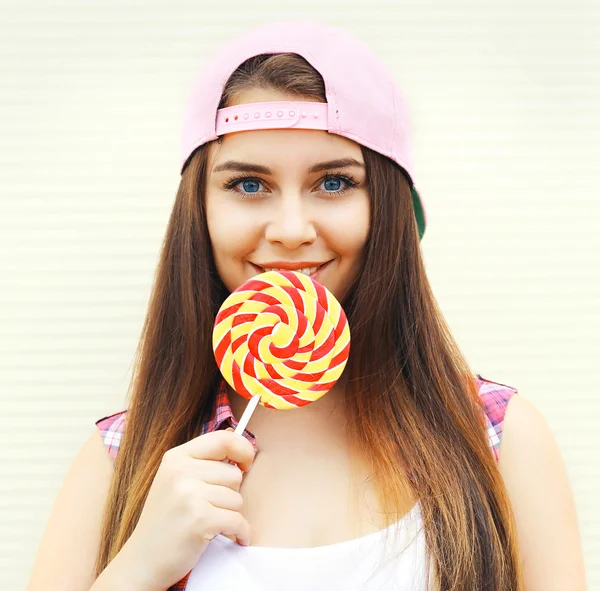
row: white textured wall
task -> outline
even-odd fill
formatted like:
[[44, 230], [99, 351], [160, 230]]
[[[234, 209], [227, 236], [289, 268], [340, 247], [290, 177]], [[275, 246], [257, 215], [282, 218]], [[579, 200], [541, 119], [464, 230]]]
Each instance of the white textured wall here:
[[196, 68], [216, 44], [256, 23], [287, 17], [315, 17], [344, 26], [367, 41], [395, 71], [409, 101], [413, 115], [417, 184], [425, 198], [430, 220], [423, 246], [428, 272], [444, 312], [473, 368], [488, 378], [512, 385], [539, 406], [555, 433], [565, 459], [578, 505], [590, 589], [600, 589], [599, 448], [596, 432], [600, 407], [598, 345], [600, 298], [599, 249], [600, 9], [590, 1], [495, 1], [367, 2], [357, 0], [292, 3], [260, 0], [252, 3], [93, 1], [3, 2], [0, 6], [0, 413], [0, 587], [7, 591], [24, 589], [46, 519], [61, 481], [96, 419], [123, 408], [133, 354], [140, 332], [158, 252], [178, 183], [179, 141], [182, 110]]

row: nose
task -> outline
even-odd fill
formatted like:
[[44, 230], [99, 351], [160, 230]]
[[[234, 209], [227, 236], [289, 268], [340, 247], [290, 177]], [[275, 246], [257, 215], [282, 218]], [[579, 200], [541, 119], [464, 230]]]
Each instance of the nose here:
[[270, 222], [267, 224], [265, 236], [269, 242], [278, 243], [289, 249], [293, 249], [305, 244], [311, 244], [317, 239], [317, 233], [310, 214], [303, 202], [302, 198], [299, 196], [285, 196], [281, 198]]

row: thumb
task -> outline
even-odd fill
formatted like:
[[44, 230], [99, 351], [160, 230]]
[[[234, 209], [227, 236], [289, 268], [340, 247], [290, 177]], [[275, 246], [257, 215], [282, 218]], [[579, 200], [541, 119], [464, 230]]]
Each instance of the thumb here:
[[[237, 464], [231, 460], [225, 459], [224, 462], [227, 463], [237, 466]], [[228, 428], [224, 430], [227, 431], [233, 432], [235, 431], [232, 427], [228, 427]]]

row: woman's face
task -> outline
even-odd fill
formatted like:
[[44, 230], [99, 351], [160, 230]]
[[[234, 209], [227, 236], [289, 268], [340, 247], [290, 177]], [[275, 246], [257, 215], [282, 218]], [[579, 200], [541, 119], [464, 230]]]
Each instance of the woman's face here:
[[[369, 198], [365, 183], [365, 169], [360, 146], [349, 139], [320, 130], [289, 129], [243, 131], [223, 135], [222, 144], [212, 143], [209, 150], [206, 196], [207, 222], [216, 265], [221, 278], [230, 292], [255, 275], [271, 269], [301, 269], [329, 289], [339, 301], [343, 300], [362, 263], [362, 251], [369, 232]], [[256, 89], [242, 94], [234, 104], [295, 99], [277, 91]]]

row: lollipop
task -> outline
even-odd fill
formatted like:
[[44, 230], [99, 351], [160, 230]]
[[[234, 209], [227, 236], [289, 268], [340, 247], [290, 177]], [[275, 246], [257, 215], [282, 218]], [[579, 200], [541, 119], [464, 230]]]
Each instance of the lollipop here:
[[303, 406], [318, 399], [331, 389], [343, 372], [350, 351], [350, 331], [345, 314], [339, 302], [324, 286], [303, 273], [291, 271], [269, 271], [251, 278], [229, 295], [222, 305], [216, 317], [213, 332], [213, 349], [217, 363], [223, 376], [236, 392], [250, 401], [235, 432], [242, 433], [258, 402], [268, 408], [287, 410]]

